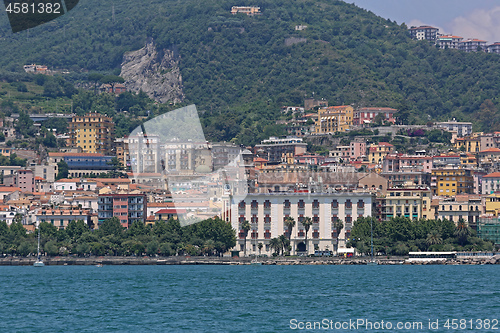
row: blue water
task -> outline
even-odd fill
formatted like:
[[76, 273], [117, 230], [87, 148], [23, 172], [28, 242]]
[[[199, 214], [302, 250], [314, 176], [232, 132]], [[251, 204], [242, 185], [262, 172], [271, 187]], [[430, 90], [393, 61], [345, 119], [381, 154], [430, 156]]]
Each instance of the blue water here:
[[[475, 325], [477, 319], [500, 319], [500, 266], [479, 266], [105, 266], [101, 268], [92, 266], [0, 267], [1, 318], [0, 332], [292, 332], [330, 331], [341, 332], [397, 332], [396, 329], [367, 330], [365, 326], [349, 330], [335, 329], [335, 324], [360, 319], [376, 322], [422, 322], [422, 329], [403, 330], [407, 332], [500, 332], [500, 324], [496, 325], [496, 329], [480, 330], [476, 327], [456, 330], [443, 328], [447, 319], [473, 319]], [[300, 330], [290, 328], [326, 319], [334, 329]], [[428, 329], [429, 319], [438, 320], [439, 330]]]

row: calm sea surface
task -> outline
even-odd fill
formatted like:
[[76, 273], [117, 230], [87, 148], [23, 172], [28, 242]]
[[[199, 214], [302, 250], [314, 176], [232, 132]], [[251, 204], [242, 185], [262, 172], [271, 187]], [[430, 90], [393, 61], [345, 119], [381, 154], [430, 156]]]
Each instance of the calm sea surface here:
[[[500, 266], [479, 266], [193, 266], [105, 266], [101, 268], [92, 266], [0, 267], [0, 279], [1, 307], [0, 332], [294, 332], [328, 331], [337, 332], [397, 332], [396, 323], [417, 325], [403, 332], [500, 332], [500, 325], [492, 321], [489, 329], [479, 330], [479, 319], [500, 320]], [[447, 319], [467, 319], [466, 327], [462, 329], [444, 328]], [[374, 327], [361, 326], [345, 328], [350, 319], [370, 321]], [[323, 329], [316, 324], [316, 330], [299, 330], [320, 321]], [[434, 323], [439, 320], [437, 329], [429, 329], [429, 319]], [[392, 329], [380, 326], [382, 320], [393, 325]]]

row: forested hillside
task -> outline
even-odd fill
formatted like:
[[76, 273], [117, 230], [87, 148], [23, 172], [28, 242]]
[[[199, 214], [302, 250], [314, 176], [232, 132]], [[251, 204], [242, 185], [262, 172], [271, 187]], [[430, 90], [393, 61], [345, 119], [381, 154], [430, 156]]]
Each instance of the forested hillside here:
[[[376, 16], [372, 13], [341, 1], [329, 0], [263, 0], [256, 3], [263, 14], [254, 16], [230, 15], [232, 5], [255, 5], [248, 3], [220, 0], [195, 1], [162, 0], [106, 2], [94, 0], [81, 0], [79, 5], [66, 15], [54, 21], [26, 32], [11, 34], [5, 15], [0, 17], [0, 72], [19, 72], [26, 63], [42, 64], [71, 71], [73, 80], [85, 79], [87, 71], [119, 74], [123, 53], [143, 47], [148, 38], [153, 38], [159, 49], [167, 48], [173, 50], [180, 60], [186, 103], [195, 103], [202, 113], [207, 136], [213, 140], [234, 140], [251, 145], [268, 134], [280, 134], [280, 129], [274, 124], [280, 105], [302, 105], [305, 95], [328, 99], [330, 105], [353, 104], [364, 106], [385, 106], [399, 108], [404, 122], [424, 122], [454, 117], [460, 120], [479, 120], [478, 125], [482, 130], [500, 129], [500, 116], [497, 111], [500, 101], [500, 55], [477, 53], [469, 54], [454, 50], [438, 50], [427, 41], [413, 41], [408, 37], [407, 27]], [[306, 30], [296, 31], [295, 25], [307, 25]]]

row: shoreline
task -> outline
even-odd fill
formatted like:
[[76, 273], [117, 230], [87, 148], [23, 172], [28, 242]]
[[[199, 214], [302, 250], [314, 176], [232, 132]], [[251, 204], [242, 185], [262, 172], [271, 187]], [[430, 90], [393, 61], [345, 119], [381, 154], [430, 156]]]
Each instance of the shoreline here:
[[[121, 257], [104, 256], [100, 257], [47, 257], [41, 258], [46, 266], [66, 266], [75, 265], [79, 266], [114, 265], [252, 265], [252, 258], [207, 257], [190, 257], [186, 256], [166, 257]], [[302, 258], [296, 258], [279, 257], [275, 258], [258, 258], [258, 265], [367, 265], [370, 259], [365, 257], [359, 258], [318, 258], [314, 257]], [[407, 262], [405, 257], [385, 258], [374, 258], [378, 265], [486, 265], [500, 264], [500, 261], [495, 258], [451, 259], [437, 261]], [[32, 266], [36, 259], [35, 257], [26, 258], [24, 257], [8, 257], [4, 258], [0, 258], [0, 266]]]

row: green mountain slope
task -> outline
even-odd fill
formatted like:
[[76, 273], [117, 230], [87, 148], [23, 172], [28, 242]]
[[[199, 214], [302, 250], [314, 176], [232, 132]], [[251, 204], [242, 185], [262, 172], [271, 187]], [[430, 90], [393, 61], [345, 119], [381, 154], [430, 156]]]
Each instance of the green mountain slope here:
[[[496, 111], [500, 102], [500, 55], [480, 53], [468, 54], [453, 50], [438, 50], [427, 42], [410, 40], [405, 25], [400, 26], [353, 5], [333, 0], [264, 0], [254, 3], [222, 0], [146, 1], [140, 3], [128, 0], [113, 3], [94, 0], [81, 0], [79, 5], [68, 14], [55, 21], [20, 34], [11, 34], [5, 16], [0, 19], [0, 70], [19, 71], [24, 64], [33, 62], [77, 72], [84, 70], [109, 72], [118, 69], [124, 52], [141, 48], [149, 37], [153, 37], [159, 48], [173, 49], [179, 57], [187, 103], [195, 103], [204, 114], [203, 120], [207, 135], [213, 140], [228, 140], [235, 138], [242, 143], [254, 143], [265, 135], [280, 133], [274, 124], [280, 106], [302, 104], [304, 96], [313, 94], [329, 100], [330, 105], [353, 104], [364, 106], [387, 106], [401, 109], [406, 122], [424, 122], [454, 117], [460, 120], [481, 120], [483, 130], [500, 129], [500, 117]], [[232, 5], [259, 5], [263, 14], [251, 17], [242, 14], [230, 15]], [[297, 24], [307, 25], [307, 29], [299, 31], [294, 30]], [[493, 101], [489, 108], [480, 107], [488, 99]], [[300, 38], [307, 41], [289, 45]]]

